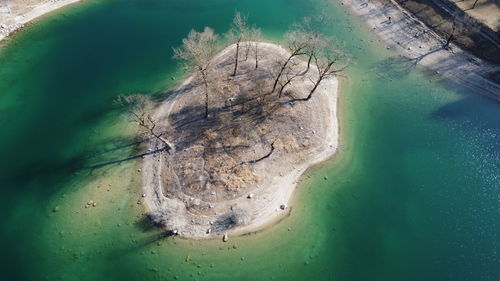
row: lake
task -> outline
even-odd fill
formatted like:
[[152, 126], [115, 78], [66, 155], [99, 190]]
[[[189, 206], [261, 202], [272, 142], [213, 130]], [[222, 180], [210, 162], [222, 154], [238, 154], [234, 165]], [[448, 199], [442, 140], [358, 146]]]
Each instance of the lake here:
[[[163, 0], [88, 0], [45, 16], [0, 45], [0, 206], [2, 212], [0, 234], [1, 280], [289, 280], [390, 281], [445, 280], [500, 281], [500, 105], [467, 89], [457, 89], [438, 81], [439, 77], [423, 75], [419, 70], [403, 71], [395, 62], [398, 55], [389, 51], [366, 27], [336, 0], [208, 0], [204, 1]], [[142, 93], [157, 96], [167, 93], [186, 75], [172, 59], [172, 50], [190, 30], [211, 26], [219, 33], [226, 32], [236, 9], [249, 16], [250, 22], [262, 28], [266, 40], [280, 43], [289, 25], [306, 16], [322, 15], [326, 19], [323, 27], [352, 58], [349, 68], [341, 78], [340, 101], [341, 146], [334, 159], [306, 173], [302, 179], [292, 203], [292, 215], [280, 223], [256, 234], [231, 238], [227, 244], [218, 240], [200, 241], [159, 238], [160, 232], [149, 225], [138, 202], [141, 192], [138, 162], [126, 159], [137, 154], [138, 148], [133, 129], [113, 101], [120, 94]], [[96, 201], [97, 207], [87, 207], [88, 200]]]

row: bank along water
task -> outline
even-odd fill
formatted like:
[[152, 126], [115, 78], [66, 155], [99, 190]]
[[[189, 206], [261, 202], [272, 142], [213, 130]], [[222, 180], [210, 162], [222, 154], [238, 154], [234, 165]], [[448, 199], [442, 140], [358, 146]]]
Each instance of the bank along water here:
[[[4, 43], [0, 51], [0, 142], [2, 227], [0, 233], [2, 273], [9, 280], [498, 280], [499, 185], [500, 171], [499, 155], [500, 129], [498, 104], [463, 89], [453, 89], [415, 71], [408, 73], [392, 63], [396, 54], [386, 52], [382, 43], [336, 1], [230, 1], [90, 0], [41, 19]], [[278, 42], [289, 24], [305, 16], [321, 14], [327, 17], [331, 34], [343, 41], [352, 58], [351, 66], [342, 80], [340, 107], [341, 147], [335, 158], [310, 172], [302, 179], [293, 202], [291, 215], [279, 224], [254, 235], [230, 238], [230, 242], [158, 239], [159, 232], [143, 219], [142, 206], [137, 204], [141, 193], [137, 162], [127, 159], [137, 153], [132, 131], [112, 101], [117, 95], [137, 92], [159, 96], [175, 85], [183, 75], [171, 58], [171, 50], [191, 28], [201, 29], [205, 24], [214, 27], [217, 32], [225, 32], [236, 9], [249, 15], [250, 21], [262, 28], [267, 39]]]

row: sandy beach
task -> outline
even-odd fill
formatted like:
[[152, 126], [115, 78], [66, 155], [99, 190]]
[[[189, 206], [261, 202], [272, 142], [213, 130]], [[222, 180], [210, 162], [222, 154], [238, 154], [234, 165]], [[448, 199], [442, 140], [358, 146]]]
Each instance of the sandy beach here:
[[0, 3], [0, 42], [12, 33], [23, 27], [27, 23], [45, 14], [63, 7], [81, 1], [79, 0], [39, 0], [35, 1], [8, 1]]
[[500, 71], [500, 67], [490, 64], [451, 44], [451, 51], [442, 48], [444, 40], [423, 23], [406, 11], [393, 1], [384, 3], [381, 1], [347, 0], [341, 2], [347, 6], [367, 24], [387, 45], [387, 49], [394, 50], [403, 56], [388, 62], [389, 66], [399, 70], [404, 74], [419, 66], [423, 66], [428, 73], [449, 81], [460, 87], [467, 87], [479, 93], [500, 101], [500, 86], [488, 79]]
[[[255, 169], [260, 177], [264, 178], [262, 186], [257, 186], [244, 195], [225, 202], [217, 203], [214, 208], [219, 215], [232, 206], [244, 211], [250, 219], [243, 225], [234, 227], [226, 233], [233, 235], [239, 235], [260, 230], [287, 215], [294, 206], [289, 206], [298, 181], [302, 174], [309, 168], [332, 157], [338, 146], [337, 94], [338, 86], [338, 80], [334, 77], [326, 80], [322, 83], [314, 97], [308, 102], [317, 109], [316, 117], [322, 117], [315, 122], [321, 126], [321, 130], [308, 132], [308, 128], [304, 128], [304, 134], [316, 134], [320, 143], [311, 151], [298, 157], [292, 153], [291, 156], [272, 157], [255, 165]], [[143, 160], [143, 188], [145, 204], [149, 211], [160, 209], [169, 209], [176, 212], [176, 225], [181, 236], [196, 239], [215, 238], [219, 237], [220, 233], [207, 234], [206, 230], [210, 227], [210, 222], [217, 219], [217, 215], [192, 216], [186, 209], [183, 202], [176, 198], [170, 198], [163, 193], [161, 161], [166, 161], [159, 155], [150, 155]], [[191, 83], [193, 76], [185, 81], [179, 88], [160, 105], [156, 111], [155, 116], [159, 118], [170, 115], [172, 110], [183, 94], [178, 90]], [[285, 56], [289, 53], [283, 48], [274, 44], [266, 43], [259, 43], [263, 53], [273, 51]], [[234, 51], [235, 45], [227, 47], [213, 59], [219, 61]], [[299, 61], [297, 67], [306, 68], [307, 62]], [[149, 145], [149, 149], [154, 149], [156, 145], [153, 140]], [[309, 85], [297, 83], [296, 87], [309, 87]], [[250, 200], [246, 197], [249, 192], [255, 196]], [[279, 208], [284, 203], [288, 206], [284, 211]], [[316, 75], [317, 71], [311, 68], [310, 72]], [[307, 92], [307, 88], [302, 88], [300, 92]]]

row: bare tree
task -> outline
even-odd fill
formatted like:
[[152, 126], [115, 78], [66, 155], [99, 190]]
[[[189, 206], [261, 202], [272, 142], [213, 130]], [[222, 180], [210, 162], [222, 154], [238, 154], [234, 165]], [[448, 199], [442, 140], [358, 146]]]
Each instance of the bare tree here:
[[257, 70], [258, 66], [258, 47], [259, 43], [262, 39], [262, 36], [261, 29], [254, 27], [249, 31], [249, 40], [252, 45], [251, 48], [253, 52], [253, 54], [255, 58], [255, 67]]
[[452, 15], [453, 19], [447, 36], [445, 41], [442, 46], [443, 49], [449, 49], [450, 44], [456, 40], [464, 34], [468, 34], [480, 31], [480, 27], [478, 23], [474, 21], [474, 19], [461, 11], [455, 11]]
[[[341, 51], [335, 50], [330, 47], [323, 50], [313, 55], [313, 59], [318, 72], [318, 76], [315, 81], [311, 80], [313, 83], [313, 87], [306, 98], [295, 99], [295, 101], [306, 101], [310, 100], [313, 94], [314, 94], [321, 82], [328, 78], [333, 76], [342, 71], [347, 67], [347, 62], [343, 60], [343, 54]], [[342, 63], [342, 66], [336, 68], [336, 64]]]
[[[311, 18], [304, 18], [301, 23], [293, 24], [290, 31], [285, 35], [288, 42], [288, 46], [292, 53], [281, 65], [280, 71], [277, 76], [274, 85], [273, 92], [279, 82], [280, 86], [278, 97], [281, 97], [286, 87], [296, 78], [300, 75], [306, 75], [310, 68], [313, 58], [317, 57], [321, 50], [325, 50], [331, 48], [333, 51], [335, 48], [332, 39], [324, 35], [316, 26], [322, 26], [324, 18], [320, 17], [315, 17], [314, 26]], [[292, 58], [298, 56], [306, 56], [307, 60], [307, 67], [304, 72], [300, 73], [294, 72], [292, 69], [297, 65], [293, 63]]]
[[293, 29], [288, 31], [285, 37], [287, 41], [289, 50], [291, 51], [290, 55], [287, 58], [282, 64], [278, 73], [275, 79], [271, 93], [275, 91], [279, 81], [281, 77], [289, 65], [292, 59], [299, 56], [307, 54], [307, 49], [308, 51], [309, 45], [308, 36], [302, 30], [298, 29]]
[[286, 87], [289, 86], [294, 79], [301, 75], [301, 74], [293, 70], [296, 67], [297, 63], [292, 62], [289, 64], [288, 71], [285, 71], [282, 75], [281, 74], [282, 78], [279, 83], [280, 84], [280, 88], [278, 96], [280, 99]]
[[153, 103], [149, 97], [142, 95], [136, 94], [124, 96], [120, 95], [115, 101], [117, 104], [126, 108], [126, 111], [131, 118], [133, 122], [137, 124], [140, 130], [141, 135], [146, 138], [154, 138], [158, 140], [163, 144], [168, 153], [171, 147], [167, 139], [163, 136], [163, 132], [158, 132], [158, 121], [153, 118], [151, 114], [154, 108]]
[[243, 61], [247, 61], [250, 53], [250, 51], [252, 47], [252, 42], [250, 41], [250, 37], [244, 42], [245, 46], [245, 57]]
[[247, 16], [242, 16], [240, 12], [236, 12], [233, 21], [232, 25], [230, 29], [226, 34], [226, 36], [229, 40], [231, 42], [236, 44], [235, 64], [234, 69], [232, 76], [235, 76], [237, 71], [238, 66], [239, 56], [240, 43], [243, 41], [248, 41], [249, 29], [247, 26]]
[[194, 30], [190, 31], [187, 37], [182, 40], [182, 46], [173, 49], [174, 53], [174, 58], [183, 62], [183, 67], [188, 71], [195, 69], [200, 73], [204, 87], [205, 93], [205, 119], [208, 115], [209, 77], [211, 67], [210, 63], [217, 50], [217, 41], [218, 37], [211, 28], [205, 27], [203, 32], [198, 32]]
[[322, 19], [324, 18], [316, 17], [314, 22], [310, 17], [305, 17], [301, 23], [293, 25], [293, 30], [303, 38], [307, 43], [304, 54], [307, 56], [307, 68], [303, 74], [305, 74], [309, 71], [313, 56], [315, 55], [318, 50], [324, 47], [325, 37], [314, 25], [319, 26], [323, 26]]
[[452, 25], [451, 30], [448, 35], [446, 40], [444, 44], [443, 42], [442, 48], [446, 49], [449, 48], [450, 43], [455, 39], [455, 33], [457, 30], [457, 22], [455, 16], [452, 23]]

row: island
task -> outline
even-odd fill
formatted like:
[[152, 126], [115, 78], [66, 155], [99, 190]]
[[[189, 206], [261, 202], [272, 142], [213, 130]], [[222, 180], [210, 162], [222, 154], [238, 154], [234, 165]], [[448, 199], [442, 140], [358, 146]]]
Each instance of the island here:
[[[221, 237], [226, 241], [229, 234], [242, 234], [257, 231], [291, 212], [291, 199], [300, 177], [308, 168], [332, 157], [337, 149], [339, 132], [337, 114], [338, 81], [336, 75], [346, 67], [340, 66], [341, 54], [330, 48], [320, 49], [321, 44], [312, 45], [312, 39], [321, 35], [309, 33], [305, 28], [288, 33], [288, 47], [261, 41], [246, 41], [245, 28], [238, 28], [237, 20], [230, 45], [215, 53], [216, 36], [209, 27], [202, 32], [192, 31], [184, 41], [183, 47], [175, 50], [176, 57], [190, 62], [187, 67], [195, 71], [159, 104], [134, 115], [149, 137], [147, 143], [148, 153], [142, 157], [142, 200], [152, 221], [170, 233], [193, 239]], [[138, 99], [129, 99], [129, 104], [135, 107], [140, 103]]]

